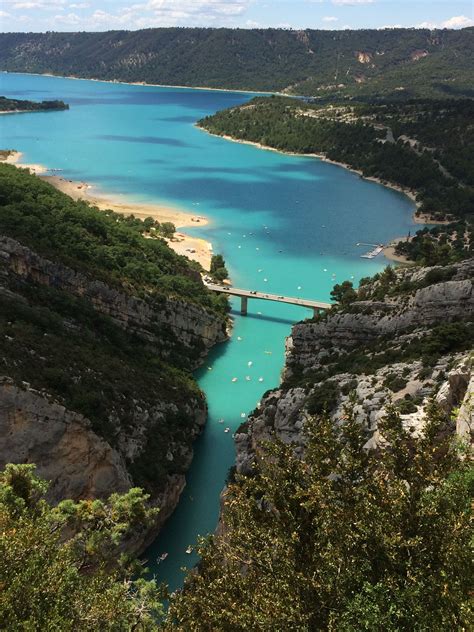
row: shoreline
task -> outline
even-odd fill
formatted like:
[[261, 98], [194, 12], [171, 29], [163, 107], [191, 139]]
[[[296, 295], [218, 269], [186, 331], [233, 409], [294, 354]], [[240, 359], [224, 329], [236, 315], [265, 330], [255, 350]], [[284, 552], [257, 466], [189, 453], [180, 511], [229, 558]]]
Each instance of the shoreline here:
[[416, 265], [414, 261], [409, 260], [403, 255], [399, 255], [395, 254], [395, 248], [397, 243], [403, 241], [408, 241], [408, 237], [398, 237], [393, 239], [388, 243], [384, 247], [382, 251], [383, 255], [388, 259], [402, 265], [407, 266], [412, 266]]
[[214, 133], [200, 126], [196, 125], [198, 129], [212, 136], [225, 139], [229, 141], [253, 146], [263, 150], [271, 151], [290, 156], [316, 158], [324, 162], [341, 167], [357, 175], [361, 178], [368, 181], [374, 182], [403, 194], [415, 203], [416, 207], [412, 215], [412, 220], [414, 224], [425, 225], [429, 224], [436, 225], [449, 225], [453, 221], [447, 220], [436, 220], [423, 213], [417, 214], [420, 203], [416, 201], [417, 192], [392, 182], [387, 181], [373, 176], [364, 176], [361, 171], [352, 167], [348, 164], [327, 158], [325, 154], [321, 153], [300, 153], [282, 150], [253, 141], [238, 139], [228, 135]]
[[123, 215], [133, 215], [142, 220], [147, 217], [151, 217], [160, 223], [167, 222], [173, 223], [177, 229], [173, 239], [165, 239], [166, 243], [178, 254], [198, 262], [205, 270], [209, 271], [213, 252], [212, 243], [202, 238], [192, 236], [180, 231], [180, 228], [200, 226], [206, 226], [209, 222], [208, 218], [202, 215], [195, 215], [169, 207], [158, 204], [136, 203], [126, 197], [104, 195], [86, 182], [73, 181], [57, 175], [47, 175], [51, 170], [40, 164], [21, 163], [22, 152], [12, 151], [2, 162], [13, 165], [19, 168], [27, 168], [33, 173], [76, 201], [80, 200], [85, 201], [95, 206], [101, 211], [110, 210]]
[[141, 82], [130, 82], [115, 80], [111, 80], [62, 75], [58, 75], [50, 73], [36, 73], [18, 72], [0, 71], [0, 73], [33, 76], [39, 76], [84, 81], [91, 81], [103, 83], [122, 85], [128, 85], [148, 87], [169, 88], [195, 90], [204, 90], [222, 92], [231, 92], [256, 95], [264, 95], [295, 96], [299, 95], [287, 95], [284, 93], [273, 91], [248, 90], [224, 88], [215, 88], [203, 86], [192, 86], [169, 84], [160, 84]]

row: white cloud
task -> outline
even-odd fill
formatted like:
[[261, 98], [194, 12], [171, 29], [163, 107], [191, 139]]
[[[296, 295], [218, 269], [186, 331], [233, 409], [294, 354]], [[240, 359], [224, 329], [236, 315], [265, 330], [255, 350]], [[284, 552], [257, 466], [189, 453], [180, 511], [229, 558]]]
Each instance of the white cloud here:
[[234, 16], [243, 14], [250, 4], [250, 0], [149, 0], [144, 6], [145, 9], [153, 12], [157, 15], [161, 15], [165, 17], [171, 14], [176, 16], [185, 17], [195, 16], [196, 14]]
[[457, 29], [458, 28], [463, 28], [467, 27], [474, 26], [474, 20], [465, 16], [461, 15], [462, 16], [454, 16], [442, 23], [445, 28]]
[[465, 16], [454, 16], [440, 23], [427, 22], [423, 22], [416, 25], [417, 28], [434, 29], [440, 29], [444, 28], [451, 29], [458, 29], [467, 27], [474, 26], [474, 20]]
[[334, 16], [324, 16], [322, 19], [322, 21], [327, 23], [334, 22], [338, 21], [338, 18]]
[[34, 9], [43, 9], [56, 10], [61, 7], [65, 4], [66, 0], [21, 0], [13, 3], [13, 9], [25, 10]]
[[337, 6], [351, 6], [362, 5], [371, 4], [375, 2], [375, 0], [332, 0], [332, 4], [336, 5]]
[[262, 28], [259, 22], [252, 20], [247, 20], [245, 24], [247, 28], [253, 29], [254, 28]]
[[[204, 26], [212, 24], [218, 26], [237, 26], [236, 19], [244, 15], [253, 0], [147, 0], [137, 3], [131, 2], [129, 6], [115, 7], [114, 2], [110, 1], [111, 10], [98, 9], [85, 12], [76, 12], [75, 9], [88, 9], [93, 2], [64, 0], [13, 0], [13, 7], [20, 9], [55, 9], [57, 13], [66, 6], [69, 12], [58, 15], [26, 18], [31, 25], [42, 30], [57, 30], [58, 25], [71, 27], [75, 30], [106, 30], [116, 28], [130, 29], [175, 26]], [[260, 26], [250, 20], [246, 27]]]

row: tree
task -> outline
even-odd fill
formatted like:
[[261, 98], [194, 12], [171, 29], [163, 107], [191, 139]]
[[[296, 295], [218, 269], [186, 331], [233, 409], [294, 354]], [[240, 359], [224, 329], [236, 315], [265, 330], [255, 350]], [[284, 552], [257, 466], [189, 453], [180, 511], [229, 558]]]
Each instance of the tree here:
[[353, 288], [353, 283], [349, 281], [345, 281], [341, 284], [336, 284], [330, 294], [331, 298], [342, 306], [346, 306], [355, 301], [357, 297], [357, 293]]
[[223, 256], [219, 254], [213, 255], [211, 259], [210, 272], [216, 280], [222, 281], [228, 277], [228, 271], [225, 265], [225, 262]]
[[372, 631], [382, 629], [392, 632], [403, 630], [458, 630], [470, 628], [469, 593], [472, 568], [469, 550], [469, 511], [474, 479], [474, 471], [460, 459], [443, 414], [433, 405], [429, 407], [423, 436], [417, 439], [404, 428], [397, 412], [392, 409], [379, 428], [386, 443], [383, 450], [366, 451], [367, 432], [349, 407], [338, 425], [326, 416], [307, 420], [305, 457], [297, 457], [293, 446], [274, 441], [259, 447], [253, 476], [238, 478], [225, 493], [221, 532], [200, 547], [202, 559], [198, 572], [189, 577], [184, 591], [172, 598], [167, 629], [196, 631], [227, 630], [295, 630]]
[[132, 489], [124, 495], [113, 494], [107, 502], [96, 500], [84, 500], [77, 503], [67, 499], [54, 508], [44, 498], [48, 485], [34, 474], [34, 465], [9, 465], [0, 474], [0, 628], [7, 630], [151, 630], [156, 629], [155, 617], [161, 613], [160, 595], [154, 582], [131, 578], [139, 571], [139, 566], [121, 553], [124, 538], [151, 521], [157, 512], [146, 507], [147, 497], [138, 489]]
[[174, 224], [170, 222], [162, 222], [159, 226], [158, 230], [161, 235], [166, 238], [170, 238], [171, 239], [176, 231], [176, 228]]

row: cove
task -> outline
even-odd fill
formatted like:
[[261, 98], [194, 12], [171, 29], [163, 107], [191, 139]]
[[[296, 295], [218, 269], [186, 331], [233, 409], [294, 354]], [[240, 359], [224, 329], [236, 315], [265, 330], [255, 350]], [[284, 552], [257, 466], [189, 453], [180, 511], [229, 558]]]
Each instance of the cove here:
[[[348, 278], [357, 281], [382, 269], [388, 263], [380, 256], [372, 261], [359, 258], [365, 249], [356, 246], [357, 242], [379, 243], [414, 230], [412, 221], [413, 203], [402, 194], [367, 181], [342, 168], [313, 158], [288, 156], [211, 136], [193, 126], [196, 120], [217, 110], [245, 102], [253, 95], [202, 90], [138, 86], [16, 74], [0, 74], [0, 93], [6, 96], [37, 100], [60, 98], [70, 104], [69, 111], [4, 115], [0, 117], [0, 147], [23, 151], [25, 162], [41, 163], [49, 168], [62, 169], [63, 177], [90, 182], [107, 195], [124, 195], [138, 202], [160, 202], [209, 217], [209, 226], [186, 230], [213, 242], [215, 252], [223, 253], [235, 286], [327, 302], [333, 285]], [[196, 553], [186, 554], [187, 547], [215, 529], [219, 510], [219, 496], [235, 457], [232, 435], [267, 390], [277, 386], [284, 361], [284, 344], [293, 323], [313, 315], [303, 308], [250, 299], [248, 317], [239, 316], [239, 301], [233, 303], [234, 326], [231, 339], [213, 350], [196, 376], [208, 399], [209, 417], [204, 433], [196, 443], [195, 456], [179, 506], [146, 554], [151, 571], [174, 590], [183, 584], [182, 567], [192, 567], [197, 561]], [[169, 556], [159, 564], [156, 559], [165, 551]]]

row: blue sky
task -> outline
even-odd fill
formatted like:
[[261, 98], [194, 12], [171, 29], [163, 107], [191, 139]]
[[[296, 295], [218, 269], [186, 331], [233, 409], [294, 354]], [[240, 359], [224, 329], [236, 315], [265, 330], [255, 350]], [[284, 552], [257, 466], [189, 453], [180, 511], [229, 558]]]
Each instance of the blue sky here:
[[111, 29], [133, 29], [164, 26], [222, 26], [246, 28], [262, 28], [266, 27], [335, 29], [352, 28], [378, 28], [402, 26], [460, 28], [474, 25], [473, 14], [473, 1], [459, 0], [142, 0], [0, 0], [0, 31], [44, 31], [48, 30], [69, 31], [101, 31]]

